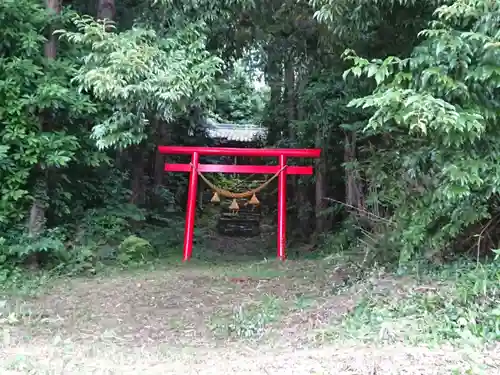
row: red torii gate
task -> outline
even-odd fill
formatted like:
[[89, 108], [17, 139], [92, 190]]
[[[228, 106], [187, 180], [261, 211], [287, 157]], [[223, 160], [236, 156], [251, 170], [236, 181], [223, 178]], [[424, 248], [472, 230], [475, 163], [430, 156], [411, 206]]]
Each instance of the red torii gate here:
[[[158, 150], [162, 154], [191, 155], [191, 164], [179, 164], [165, 163], [164, 170], [168, 172], [190, 172], [184, 239], [183, 261], [188, 261], [191, 257], [192, 253], [198, 179], [198, 172], [213, 173], [269, 174], [275, 174], [279, 172], [278, 181], [278, 219], [277, 242], [277, 258], [285, 260], [286, 226], [286, 175], [313, 175], [313, 168], [309, 166], [287, 166], [287, 159], [291, 157], [304, 158], [320, 158], [321, 149], [273, 149], [206, 147], [176, 146], [159, 146]], [[278, 157], [278, 166], [247, 165], [223, 165], [199, 164], [200, 155], [213, 156], [236, 156], [259, 157]]]

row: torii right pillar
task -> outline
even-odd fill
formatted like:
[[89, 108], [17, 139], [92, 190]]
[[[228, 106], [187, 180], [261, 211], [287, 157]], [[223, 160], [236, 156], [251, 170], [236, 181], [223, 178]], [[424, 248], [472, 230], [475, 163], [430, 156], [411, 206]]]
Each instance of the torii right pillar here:
[[277, 233], [277, 257], [282, 260], [286, 260], [286, 214], [287, 208], [286, 206], [287, 170], [286, 171], [287, 165], [286, 166], [287, 158], [283, 154], [279, 156], [279, 166], [281, 171], [278, 177], [278, 215], [277, 220], [278, 224]]

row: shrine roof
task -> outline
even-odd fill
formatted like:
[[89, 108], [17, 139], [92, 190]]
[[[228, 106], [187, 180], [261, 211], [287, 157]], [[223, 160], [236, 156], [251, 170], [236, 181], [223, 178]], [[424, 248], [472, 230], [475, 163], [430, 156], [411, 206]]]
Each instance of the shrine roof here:
[[222, 139], [230, 141], [247, 142], [251, 142], [258, 138], [265, 137], [267, 133], [266, 129], [260, 126], [251, 124], [239, 124], [223, 123], [219, 123], [213, 120], [209, 120], [207, 123], [207, 131], [210, 138]]

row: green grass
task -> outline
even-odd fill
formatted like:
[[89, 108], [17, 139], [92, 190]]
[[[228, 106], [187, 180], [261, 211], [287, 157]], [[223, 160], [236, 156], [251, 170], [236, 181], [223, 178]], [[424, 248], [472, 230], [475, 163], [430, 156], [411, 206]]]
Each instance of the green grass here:
[[474, 265], [444, 268], [439, 271], [423, 275], [420, 283], [413, 283], [395, 282], [396, 287], [380, 291], [376, 286], [365, 282], [365, 291], [355, 306], [342, 320], [323, 332], [331, 340], [357, 340], [367, 342], [379, 341], [398, 342], [407, 342], [413, 344], [439, 344], [445, 342], [461, 345], [478, 345], [500, 341], [500, 269], [498, 264], [493, 263], [486, 265]]
[[262, 338], [267, 332], [268, 327], [279, 319], [283, 311], [283, 301], [273, 296], [263, 296], [261, 300], [247, 304], [242, 304], [234, 307], [232, 313], [227, 316], [212, 317], [210, 324], [212, 330], [217, 337], [258, 340]]

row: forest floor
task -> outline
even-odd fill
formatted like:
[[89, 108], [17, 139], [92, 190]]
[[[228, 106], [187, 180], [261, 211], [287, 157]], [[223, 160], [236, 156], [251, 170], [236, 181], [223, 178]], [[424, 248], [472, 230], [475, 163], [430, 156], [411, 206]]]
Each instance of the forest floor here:
[[[359, 279], [347, 267], [322, 260], [252, 261], [244, 258], [215, 265], [196, 259], [186, 264], [169, 264], [89, 278], [71, 278], [53, 282], [34, 298], [9, 297], [10, 314], [0, 314], [0, 374], [6, 374], [273, 374], [418, 375], [493, 374], [500, 374], [500, 347], [444, 344], [430, 339], [419, 340], [423, 334], [417, 318], [365, 320], [353, 311], [369, 305], [360, 302], [383, 297], [403, 306], [409, 294], [421, 293], [441, 287], [408, 278], [398, 278], [379, 270], [370, 276]], [[244, 251], [245, 245], [231, 248], [233, 254]], [[246, 241], [246, 247], [256, 248], [255, 243]]]

